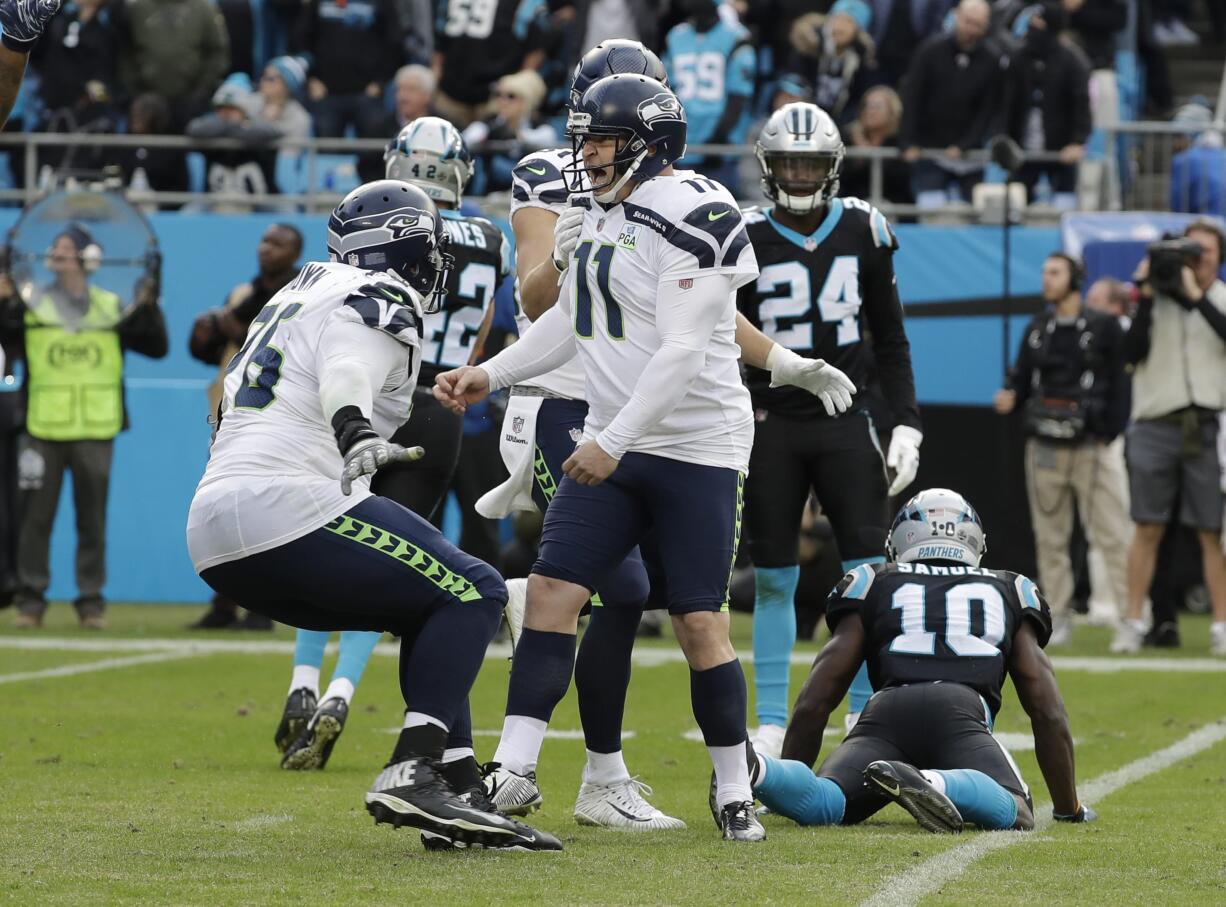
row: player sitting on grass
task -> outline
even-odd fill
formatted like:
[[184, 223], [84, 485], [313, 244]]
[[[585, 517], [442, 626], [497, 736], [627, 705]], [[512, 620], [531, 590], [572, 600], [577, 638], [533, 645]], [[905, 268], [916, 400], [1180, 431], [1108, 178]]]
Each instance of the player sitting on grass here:
[[[1053, 801], [1054, 819], [1071, 822], [1092, 821], [1097, 815], [1076, 796], [1073, 743], [1067, 716], [1049, 659], [1042, 650], [1051, 632], [1050, 610], [1033, 582], [1020, 574], [978, 567], [986, 546], [980, 517], [961, 494], [932, 488], [915, 495], [896, 515], [887, 544], [888, 563], [859, 566], [847, 573], [828, 599], [827, 620], [834, 635], [816, 660], [795, 707], [779, 760], [759, 753], [752, 779], [755, 795], [771, 809], [805, 825], [856, 824], [895, 801], [931, 832], [961, 832], [965, 821], [989, 830], [1033, 828], [1033, 803], [1016, 766], [991, 733], [1007, 671], [1033, 727], [1037, 759]], [[830, 713], [843, 698], [861, 661], [866, 659], [875, 690], [856, 725], [815, 776], [812, 770]]]

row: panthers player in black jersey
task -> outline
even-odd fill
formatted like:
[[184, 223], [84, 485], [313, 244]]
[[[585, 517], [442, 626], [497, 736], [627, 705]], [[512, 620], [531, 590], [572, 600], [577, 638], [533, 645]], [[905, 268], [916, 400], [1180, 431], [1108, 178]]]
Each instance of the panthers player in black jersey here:
[[[746, 489], [746, 531], [756, 575], [753, 645], [758, 725], [754, 743], [777, 756], [787, 721], [789, 659], [797, 636], [793, 601], [798, 582], [798, 539], [803, 509], [811, 490], [832, 523], [844, 570], [882, 560], [882, 544], [888, 519], [888, 496], [899, 493], [915, 479], [921, 435], [910, 356], [892, 262], [897, 242], [883, 214], [859, 199], [836, 197], [844, 151], [837, 127], [826, 113], [811, 103], [789, 103], [772, 114], [755, 145], [765, 194], [776, 202], [772, 208], [745, 217], [760, 267], [760, 278], [740, 288], [737, 306], [752, 323], [781, 346], [839, 368], [863, 391], [875, 366], [894, 427], [885, 458], [863, 392], [852, 411], [832, 418], [811, 395], [775, 384], [768, 372], [749, 366], [744, 370], [758, 420]], [[858, 713], [872, 691], [863, 673], [851, 689], [850, 713]], [[886, 466], [895, 472], [890, 485]]]
[[438, 206], [455, 261], [447, 283], [447, 295], [441, 310], [426, 317], [423, 327], [422, 360], [411, 418], [398, 433], [415, 439], [427, 452], [421, 460], [380, 471], [373, 487], [377, 493], [398, 501], [438, 525], [443, 503], [458, 462], [464, 419], [442, 406], [430, 393], [437, 373], [469, 364], [489, 329], [495, 292], [510, 273], [510, 247], [501, 230], [485, 218], [460, 215], [459, 209], [464, 189], [473, 174], [473, 161], [460, 133], [449, 122], [437, 117], [422, 117], [407, 123], [389, 146], [385, 156], [386, 178], [403, 180], [421, 188]]
[[[1051, 612], [1033, 582], [1020, 574], [978, 567], [986, 542], [978, 514], [960, 494], [944, 489], [928, 489], [909, 500], [895, 518], [887, 544], [891, 563], [859, 566], [848, 572], [829, 598], [827, 619], [834, 636], [818, 656], [796, 704], [780, 760], [760, 753], [753, 781], [756, 795], [770, 808], [804, 825], [855, 824], [895, 801], [932, 832], [959, 832], [966, 821], [984, 829], [1029, 829], [1034, 825], [1032, 799], [1013, 761], [991, 733], [1006, 673], [1012, 677], [1019, 699], [1031, 719], [1037, 759], [1052, 798], [1054, 819], [1081, 823], [1097, 816], [1076, 797], [1073, 744], [1067, 716], [1049, 659], [1042, 650], [1051, 633]], [[814, 775], [810, 767], [819, 755], [824, 727], [864, 658], [877, 691], [849, 735]]]

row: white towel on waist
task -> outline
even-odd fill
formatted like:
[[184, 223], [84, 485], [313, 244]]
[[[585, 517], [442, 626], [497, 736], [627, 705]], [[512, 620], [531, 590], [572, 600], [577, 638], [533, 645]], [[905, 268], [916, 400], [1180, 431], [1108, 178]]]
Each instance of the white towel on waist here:
[[533, 511], [537, 509], [532, 497], [534, 473], [536, 419], [544, 398], [537, 396], [523, 396], [513, 395], [509, 398], [501, 430], [500, 451], [509, 475], [508, 479], [485, 494], [476, 503], [475, 508], [482, 516], [492, 519], [500, 519], [517, 510]]

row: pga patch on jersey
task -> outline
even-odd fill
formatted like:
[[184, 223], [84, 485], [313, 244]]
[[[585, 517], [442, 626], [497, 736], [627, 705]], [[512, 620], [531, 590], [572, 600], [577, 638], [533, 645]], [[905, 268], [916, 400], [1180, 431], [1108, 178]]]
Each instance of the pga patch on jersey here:
[[622, 226], [616, 241], [616, 246], [631, 251], [635, 250], [638, 238], [639, 225], [627, 223]]

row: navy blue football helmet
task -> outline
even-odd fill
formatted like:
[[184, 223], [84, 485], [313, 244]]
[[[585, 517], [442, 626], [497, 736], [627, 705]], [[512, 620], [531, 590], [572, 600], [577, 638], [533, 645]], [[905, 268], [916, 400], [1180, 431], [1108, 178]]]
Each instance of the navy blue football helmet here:
[[[667, 86], [649, 77], [635, 74], [618, 74], [600, 79], [585, 92], [578, 107], [570, 113], [568, 127], [573, 143], [575, 164], [565, 171], [575, 180], [585, 176], [595, 199], [603, 203], [610, 203], [622, 187], [632, 178], [643, 180], [655, 177], [685, 155], [687, 132], [686, 114], [677, 97]], [[583, 147], [589, 137], [616, 138], [616, 150], [611, 166], [591, 168], [583, 160]], [[599, 183], [598, 178], [610, 170], [613, 174]]]
[[657, 55], [638, 41], [626, 39], [610, 39], [598, 43], [581, 57], [575, 68], [567, 108], [573, 110], [578, 108], [583, 95], [592, 84], [606, 76], [623, 73], [645, 75], [667, 86], [668, 80], [665, 68]]
[[448, 252], [450, 241], [434, 203], [420, 188], [398, 180], [380, 180], [365, 184], [351, 191], [334, 210], [329, 218], [327, 246], [332, 260], [367, 270], [388, 272], [402, 280], [422, 296], [424, 312], [434, 312], [440, 309], [446, 293], [446, 280], [455, 258]]

